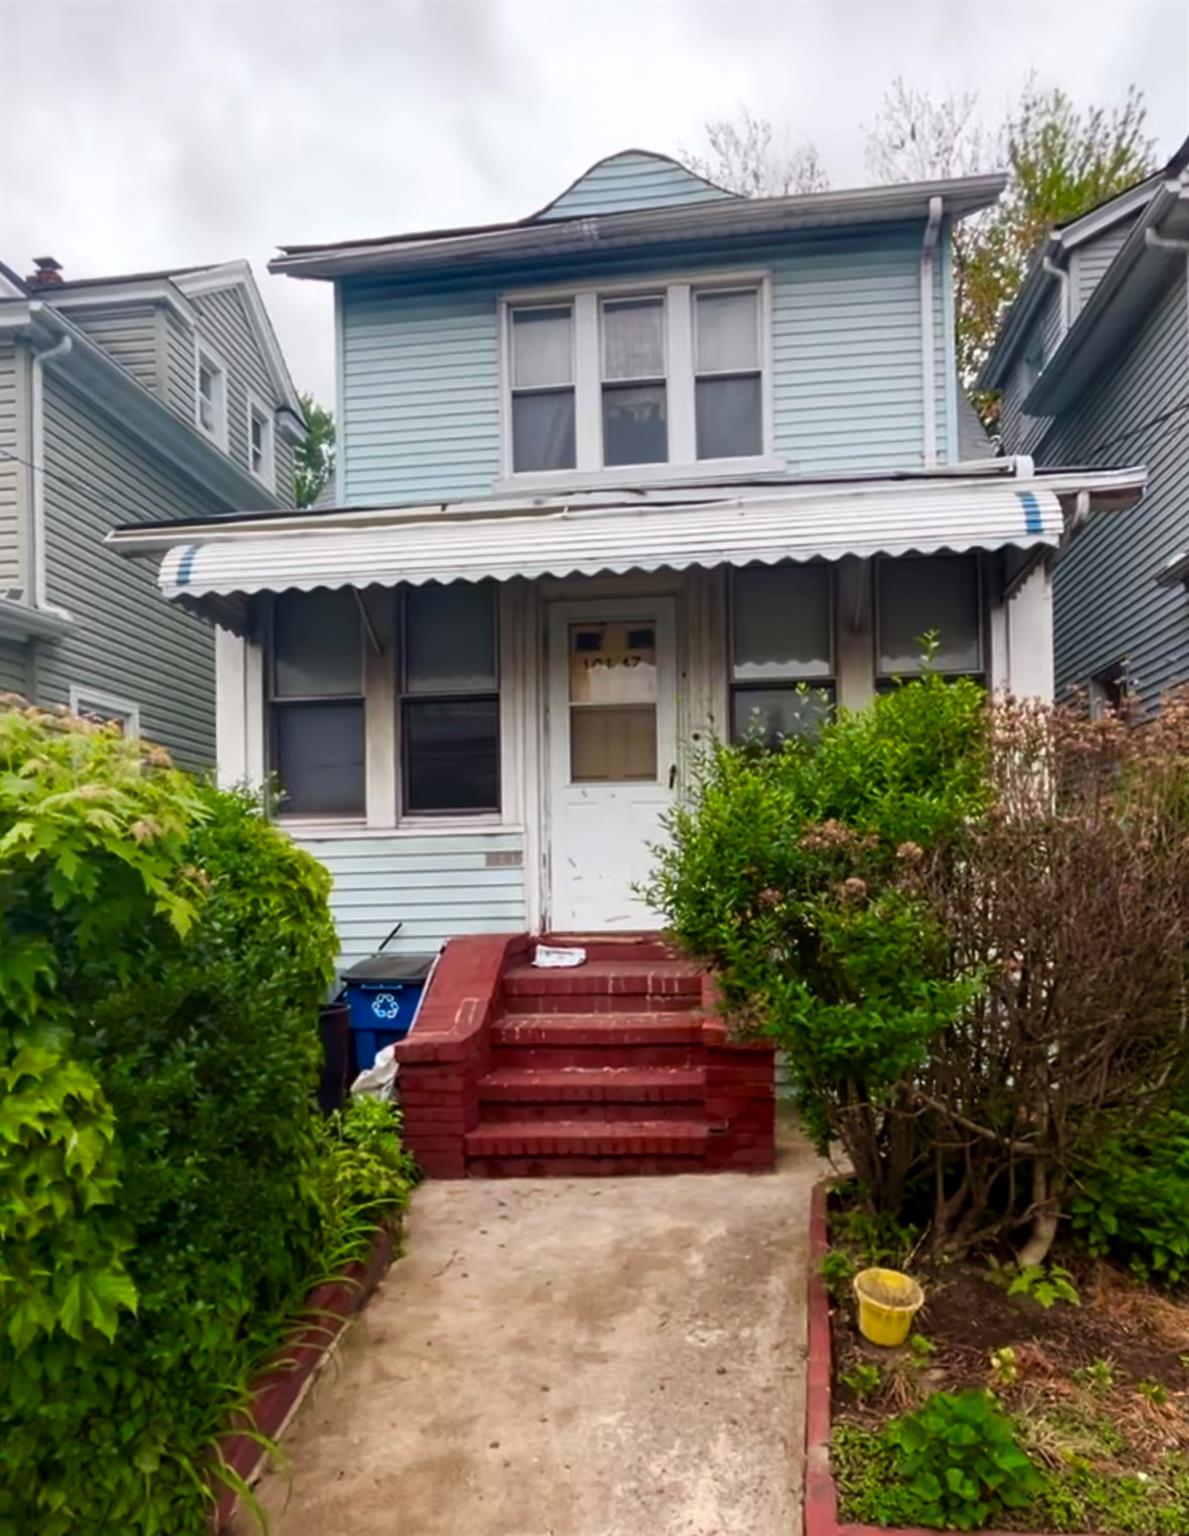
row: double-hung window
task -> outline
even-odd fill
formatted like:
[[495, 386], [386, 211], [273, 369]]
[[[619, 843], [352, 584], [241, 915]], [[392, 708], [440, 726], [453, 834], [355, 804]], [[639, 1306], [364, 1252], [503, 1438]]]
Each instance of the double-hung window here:
[[196, 354], [195, 399], [196, 418], [199, 428], [223, 448], [227, 447], [227, 394], [226, 371], [216, 357], [204, 345], [199, 344]]
[[275, 487], [273, 419], [267, 408], [255, 397], [249, 396], [248, 407], [248, 442], [249, 466], [254, 477], [270, 489]]
[[513, 469], [519, 473], [573, 469], [576, 463], [574, 345], [573, 305], [564, 304], [515, 307], [511, 312], [511, 396]]
[[[910, 678], [928, 668], [944, 675], [983, 678], [984, 668], [978, 557], [973, 554], [884, 558], [877, 561], [877, 669], [880, 687], [887, 687], [895, 678]], [[936, 637], [931, 657], [925, 636]]]
[[665, 351], [665, 302], [663, 297], [606, 298], [602, 305], [602, 429], [603, 463], [608, 466], [660, 463], [668, 461], [668, 443]]
[[708, 289], [695, 292], [695, 399], [697, 454], [699, 460], [759, 455], [763, 449], [763, 389], [759, 291], [754, 287], [743, 289]]
[[731, 630], [731, 728], [734, 741], [761, 737], [772, 746], [785, 737], [815, 733], [834, 705], [835, 694], [831, 571], [825, 564], [751, 566], [732, 573]]
[[500, 809], [500, 741], [496, 595], [493, 583], [408, 588], [404, 594], [400, 730], [402, 745], [403, 812], [407, 815], [496, 812]]
[[273, 604], [270, 681], [272, 766], [284, 798], [280, 807], [283, 813], [307, 816], [363, 817], [366, 809], [364, 740], [365, 725], [363, 639], [357, 595], [352, 589], [280, 593]]

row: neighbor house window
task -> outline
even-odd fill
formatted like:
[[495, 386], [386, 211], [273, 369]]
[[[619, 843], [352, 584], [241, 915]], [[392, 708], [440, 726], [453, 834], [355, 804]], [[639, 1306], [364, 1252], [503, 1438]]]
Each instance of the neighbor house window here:
[[274, 427], [272, 413], [257, 399], [250, 396], [248, 406], [248, 439], [249, 463], [252, 474], [270, 489], [275, 487], [274, 447]]
[[513, 308], [511, 313], [512, 457], [515, 472], [564, 470], [576, 466], [573, 307], [569, 304]]
[[1126, 711], [1129, 700], [1128, 678], [1125, 662], [1119, 661], [1094, 673], [1090, 680], [1088, 701], [1091, 717], [1099, 720], [1110, 714], [1120, 714]]
[[403, 810], [406, 815], [497, 812], [500, 804], [500, 738], [496, 606], [496, 592], [492, 583], [410, 587], [404, 595], [400, 720], [402, 751]]
[[[884, 558], [877, 562], [877, 672], [883, 681], [918, 675], [927, 667], [944, 675], [981, 677], [984, 668], [978, 558], [972, 555]], [[936, 646], [930, 659], [925, 659], [929, 643]]]
[[664, 478], [668, 466], [684, 466], [689, 474], [708, 462], [729, 461], [741, 471], [780, 468], [780, 461], [771, 457], [767, 328], [768, 280], [764, 274], [743, 273], [734, 281], [671, 280], [643, 293], [617, 284], [577, 289], [573, 293], [513, 296], [505, 311], [505, 464], [512, 476], [565, 472], [571, 485], [588, 475], [631, 479], [635, 467], [644, 481]]
[[70, 709], [76, 714], [88, 720], [117, 724], [121, 734], [130, 739], [138, 738], [140, 731], [139, 706], [132, 701], [81, 685], [71, 685], [69, 692]]
[[734, 741], [761, 736], [770, 746], [789, 736], [815, 734], [833, 707], [835, 696], [831, 574], [828, 565], [754, 566], [732, 572], [731, 631], [731, 724]]
[[759, 292], [754, 288], [739, 290], [706, 290], [695, 293], [695, 395], [697, 456], [699, 460], [759, 455], [763, 445], [763, 402]]
[[602, 308], [602, 423], [603, 463], [609, 466], [666, 462], [668, 457], [665, 346], [665, 306], [663, 297], [605, 299]]
[[354, 589], [318, 590], [309, 593], [291, 592], [278, 595], [273, 606], [270, 680], [272, 765], [284, 797], [280, 807], [282, 813], [307, 816], [363, 817], [366, 807], [364, 744], [365, 715], [362, 624]]
[[201, 430], [222, 446], [226, 448], [227, 434], [227, 414], [226, 371], [211, 352], [199, 345], [196, 363], [196, 408], [197, 422]]

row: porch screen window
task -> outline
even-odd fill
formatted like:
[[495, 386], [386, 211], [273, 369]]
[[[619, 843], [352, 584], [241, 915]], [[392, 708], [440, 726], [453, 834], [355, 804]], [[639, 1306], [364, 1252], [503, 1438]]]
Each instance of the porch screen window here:
[[772, 747], [786, 737], [815, 733], [832, 708], [835, 696], [832, 635], [830, 569], [823, 564], [754, 567], [734, 571], [732, 589], [732, 736], [737, 741], [759, 736]]
[[573, 317], [572, 304], [520, 307], [511, 310], [512, 354], [512, 383], [511, 412], [513, 468], [517, 472], [573, 469], [576, 461]]
[[666, 462], [669, 457], [664, 343], [665, 303], [661, 297], [606, 299], [602, 305], [602, 403], [603, 464], [611, 466]]
[[695, 398], [697, 453], [699, 460], [758, 455], [763, 451], [762, 378], [759, 293], [754, 289], [738, 290], [708, 290], [695, 293]]
[[877, 565], [878, 672], [883, 679], [920, 674], [924, 667], [923, 638], [931, 630], [938, 636], [938, 647], [930, 666], [942, 674], [979, 676], [983, 671], [978, 559], [973, 555], [952, 556], [914, 556], [881, 559]]
[[313, 816], [363, 816], [365, 809], [363, 661], [361, 621], [353, 590], [281, 593], [273, 609], [271, 661], [272, 766], [284, 796], [281, 806], [283, 813]]
[[409, 815], [498, 811], [500, 804], [500, 743], [495, 588], [491, 583], [461, 584], [409, 588], [405, 594], [401, 721], [404, 812]]

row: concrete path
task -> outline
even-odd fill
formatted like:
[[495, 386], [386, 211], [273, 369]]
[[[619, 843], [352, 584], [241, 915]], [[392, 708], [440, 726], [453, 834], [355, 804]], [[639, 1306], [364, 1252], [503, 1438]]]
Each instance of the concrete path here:
[[807, 1225], [810, 1190], [821, 1169], [810, 1151], [796, 1142], [786, 1147], [776, 1174], [580, 1180], [430, 1182], [416, 1192], [408, 1222], [406, 1250], [311, 1391], [284, 1440], [293, 1475], [269, 1473], [258, 1491], [274, 1536], [799, 1536]]

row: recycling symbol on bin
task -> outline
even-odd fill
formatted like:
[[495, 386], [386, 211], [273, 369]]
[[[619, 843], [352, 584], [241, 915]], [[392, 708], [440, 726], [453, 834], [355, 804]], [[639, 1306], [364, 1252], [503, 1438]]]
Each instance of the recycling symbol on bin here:
[[379, 1018], [391, 1020], [398, 1016], [400, 1009], [399, 999], [391, 993], [385, 992], [377, 995], [372, 1002], [372, 1011]]

